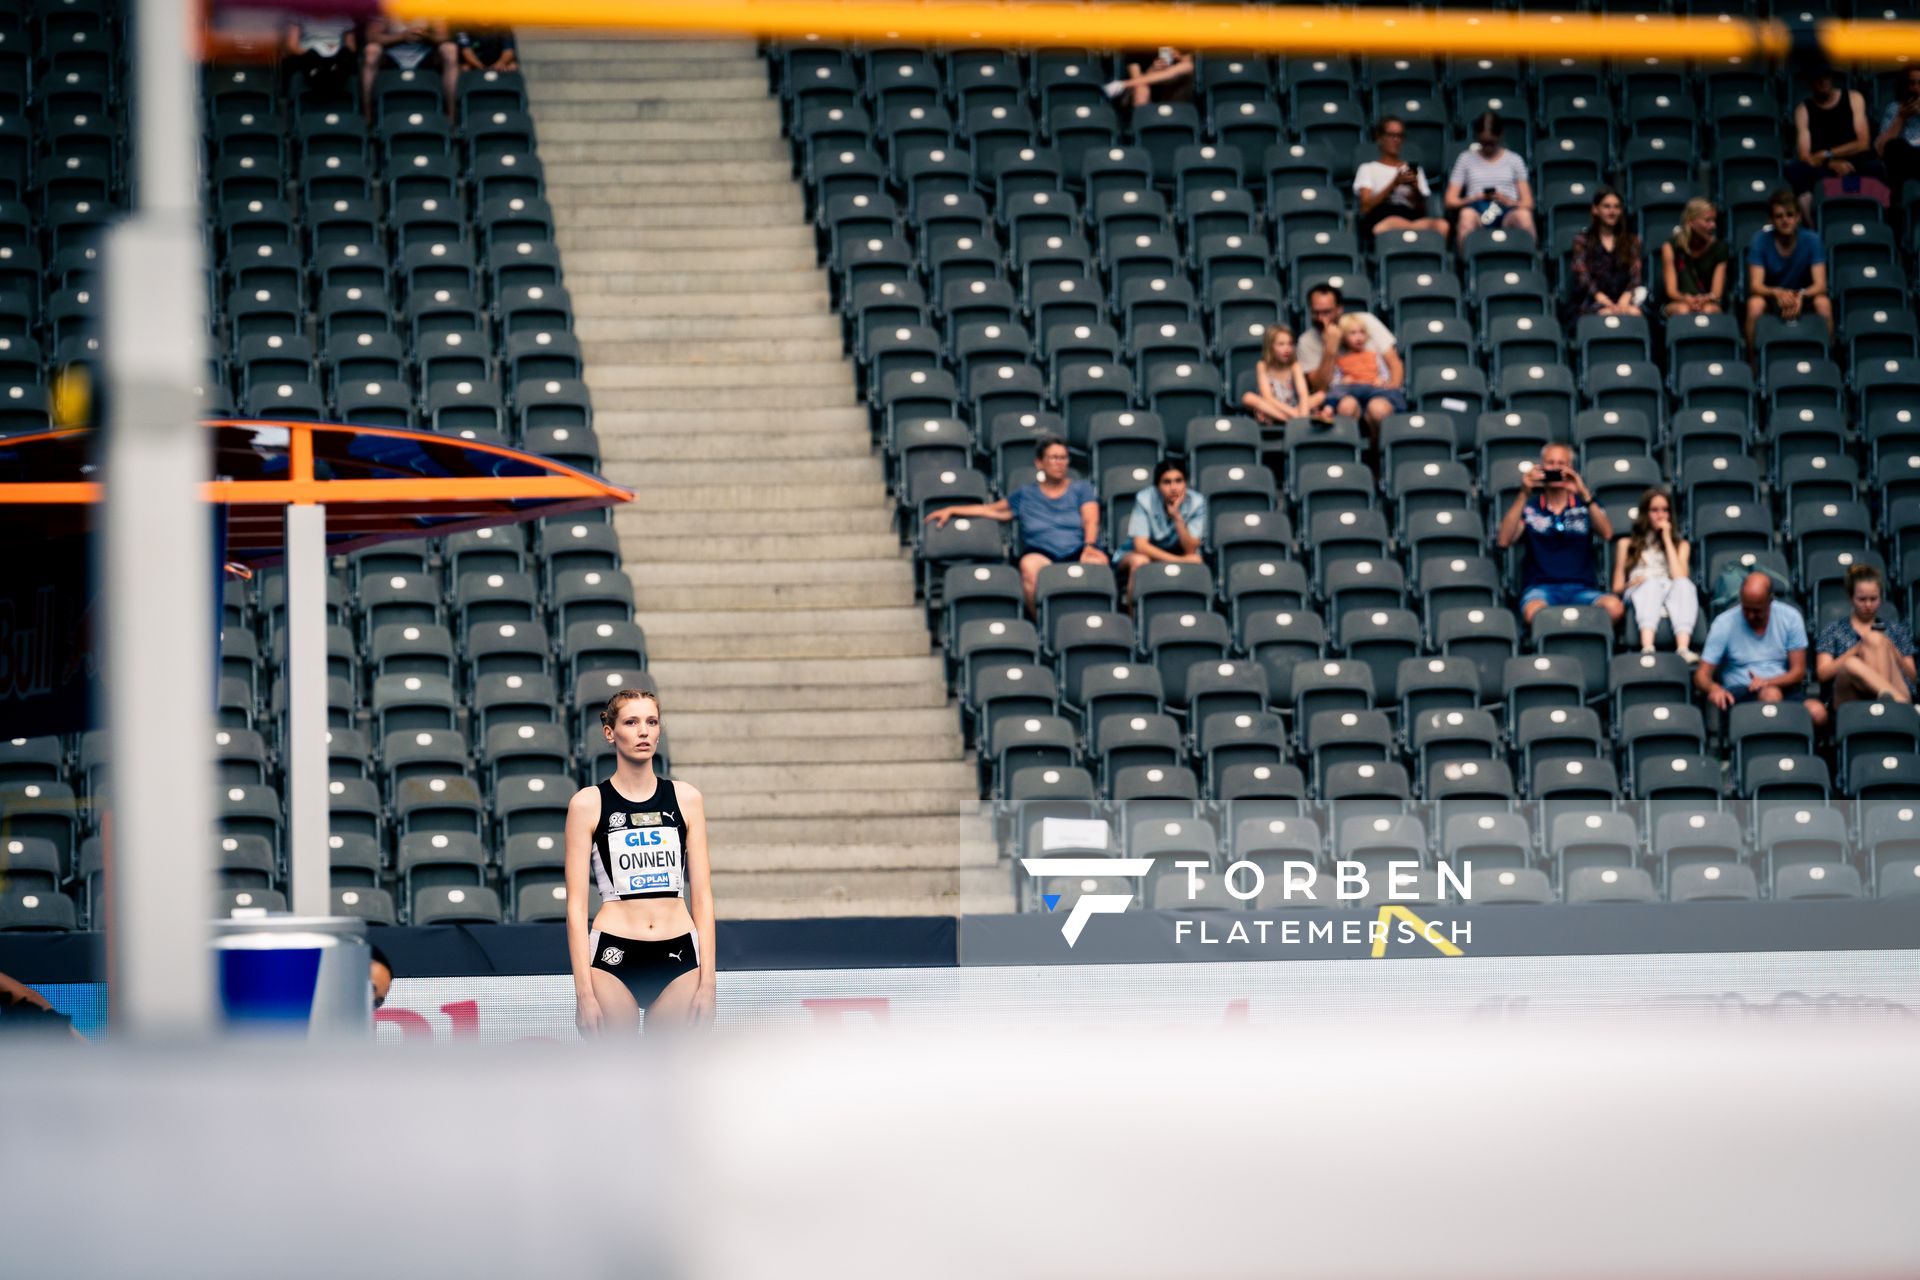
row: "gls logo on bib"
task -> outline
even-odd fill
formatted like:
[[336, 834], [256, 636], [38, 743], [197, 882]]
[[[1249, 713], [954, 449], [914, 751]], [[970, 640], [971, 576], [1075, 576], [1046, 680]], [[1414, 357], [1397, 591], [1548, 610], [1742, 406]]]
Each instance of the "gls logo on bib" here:
[[679, 830], [673, 827], [646, 827], [626, 829], [611, 838], [614, 864], [623, 881], [622, 894], [684, 891], [683, 854]]

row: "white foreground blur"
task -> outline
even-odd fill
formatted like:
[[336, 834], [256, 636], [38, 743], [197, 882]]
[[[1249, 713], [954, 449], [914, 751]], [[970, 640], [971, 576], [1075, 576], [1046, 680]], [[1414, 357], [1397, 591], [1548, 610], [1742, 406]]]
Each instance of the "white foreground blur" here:
[[503, 1048], [8, 1046], [0, 1151], [0, 1232], [12, 1275], [287, 1276], [338, 1275], [828, 1277], [1498, 1277], [1893, 1277], [1920, 1273], [1920, 1170], [1911, 1153], [1920, 1128], [1920, 1044], [1907, 1029], [1824, 1023], [1692, 1030], [1668, 1020], [1643, 1025], [1402, 1027], [1396, 1024], [982, 1032], [746, 1031], [616, 1048], [533, 1043]]

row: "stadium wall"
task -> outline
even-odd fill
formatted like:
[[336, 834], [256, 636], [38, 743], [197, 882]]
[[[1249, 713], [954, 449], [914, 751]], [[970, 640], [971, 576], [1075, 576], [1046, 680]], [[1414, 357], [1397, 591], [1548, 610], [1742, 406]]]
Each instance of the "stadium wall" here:
[[[1696, 1018], [1915, 1021], [1920, 1015], [1920, 899], [1891, 901], [1508, 908], [1387, 907], [1368, 912], [1134, 913], [1094, 921], [1073, 949], [1061, 937], [1060, 915], [723, 922], [717, 1022], [723, 1026], [818, 1024], [853, 1028], [958, 1024], [1150, 1022], [1200, 1027], [1376, 1016], [1432, 1027], [1466, 1019], [1524, 1020], [1666, 1014]], [[374, 1027], [379, 1042], [573, 1039], [573, 996], [560, 926], [443, 926], [369, 931], [400, 973]], [[36, 986], [89, 1037], [105, 1030], [106, 1001], [97, 934], [0, 939], [0, 969]]]

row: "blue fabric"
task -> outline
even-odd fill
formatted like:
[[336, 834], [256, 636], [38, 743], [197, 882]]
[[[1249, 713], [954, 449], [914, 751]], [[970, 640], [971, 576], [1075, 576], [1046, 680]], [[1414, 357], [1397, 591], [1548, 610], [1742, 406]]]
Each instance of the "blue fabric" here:
[[1771, 229], [1763, 229], [1756, 234], [1749, 251], [1749, 264], [1762, 266], [1764, 283], [1769, 287], [1797, 290], [1810, 286], [1812, 267], [1826, 263], [1824, 248], [1817, 234], [1804, 228], [1798, 231], [1791, 254], [1782, 256]]
[[1592, 532], [1589, 506], [1575, 498], [1566, 509], [1557, 515], [1545, 508], [1539, 496], [1528, 500], [1522, 514], [1526, 556], [1522, 574], [1522, 591], [1545, 584], [1593, 588], [1597, 586], [1591, 546]]
[[1590, 606], [1596, 603], [1605, 593], [1594, 587], [1568, 583], [1547, 583], [1532, 587], [1523, 592], [1520, 603], [1523, 610], [1536, 599], [1548, 607]]
[[1787, 673], [1789, 652], [1808, 648], [1808, 635], [1803, 617], [1796, 607], [1775, 599], [1765, 634], [1756, 634], [1747, 623], [1739, 607], [1730, 608], [1714, 619], [1700, 658], [1707, 667], [1718, 668], [1718, 682], [1733, 692], [1746, 687], [1754, 676], [1771, 679]]
[[1028, 550], [1045, 552], [1057, 560], [1077, 555], [1087, 541], [1079, 508], [1088, 503], [1098, 503], [1097, 492], [1085, 480], [1072, 480], [1062, 497], [1055, 499], [1045, 496], [1037, 482], [1023, 486], [1008, 496], [1008, 503], [1019, 524], [1024, 546]]
[[[1145, 537], [1153, 544], [1165, 550], [1178, 553], [1179, 545], [1173, 522], [1166, 513], [1164, 502], [1156, 486], [1147, 486], [1136, 493], [1134, 508], [1129, 518], [1126, 547], [1130, 550], [1134, 539]], [[1198, 539], [1205, 541], [1208, 516], [1208, 506], [1206, 497], [1190, 486], [1181, 504], [1181, 514], [1191, 534]]]

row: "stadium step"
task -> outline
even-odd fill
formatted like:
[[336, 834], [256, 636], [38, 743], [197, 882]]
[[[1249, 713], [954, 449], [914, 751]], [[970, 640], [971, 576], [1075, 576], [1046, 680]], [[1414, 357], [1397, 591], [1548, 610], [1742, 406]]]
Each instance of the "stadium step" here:
[[769, 100], [687, 99], [665, 98], [647, 101], [577, 98], [567, 99], [530, 100], [538, 121], [548, 120], [584, 122], [654, 120], [678, 122], [750, 122], [756, 125], [779, 122], [778, 108]]
[[[642, 64], [652, 62], [682, 63], [730, 59], [762, 67], [751, 41], [684, 39], [656, 36], [640, 36], [616, 30], [597, 31], [589, 41], [576, 34], [551, 34], [542, 30], [520, 27], [519, 34], [521, 42], [537, 42], [539, 64], [592, 63]], [[594, 68], [568, 68], [576, 75]]]
[[[796, 190], [791, 200], [777, 205], [662, 205], [649, 210], [644, 222], [651, 228], [725, 228], [743, 231], [757, 229], [771, 220], [800, 222], [805, 204]], [[609, 196], [602, 203], [566, 201], [569, 211], [564, 220], [557, 219], [557, 230], [564, 244], [566, 231], [584, 228], [631, 228], [637, 220], [631, 207]]]
[[902, 605], [912, 603], [916, 595], [910, 577], [894, 582], [859, 581], [820, 583], [757, 583], [744, 586], [717, 585], [706, 583], [674, 585], [649, 585], [644, 588], [640, 610], [643, 625], [648, 608], [673, 609], [703, 607], [718, 610], [752, 611], [770, 603], [808, 609], [858, 606], [862, 604]]
[[[752, 871], [761, 873], [843, 871], [862, 873], [891, 870], [940, 871], [996, 866], [998, 852], [990, 838], [961, 844], [957, 859], [950, 847], [939, 845], [835, 844], [802, 845], [790, 844], [732, 844], [727, 849], [724, 869], [716, 865], [715, 875]], [[1007, 873], [1003, 868], [997, 873], [1004, 878]]]
[[[648, 654], [658, 658], [731, 658], [750, 659], [833, 658], [855, 667], [868, 659], [926, 655], [930, 644], [924, 629], [917, 633], [894, 629], [868, 630], [840, 628], [806, 631], [738, 632], [723, 624], [707, 632], [665, 635], [648, 641]], [[642, 610], [641, 616], [652, 628], [665, 613]], [[742, 611], [741, 617], [754, 617], [752, 611]]]
[[799, 686], [770, 690], [763, 686], [711, 686], [690, 684], [675, 698], [674, 709], [752, 714], [775, 704], [790, 709], [888, 709], [944, 705], [946, 695], [942, 685], [912, 684], [888, 684]]
[[654, 676], [663, 694], [673, 767], [707, 794], [720, 915], [934, 914], [959, 909], [1010, 910], [1011, 895], [978, 801], [977, 783], [886, 490], [791, 164], [765, 65], [746, 44], [701, 43], [699, 56], [678, 61], [670, 44], [601, 43], [561, 34], [521, 39], [560, 244], [566, 261], [605, 474], [640, 495], [613, 517]]
[[[735, 611], [723, 615], [706, 611], [662, 611], [648, 622], [649, 651], [654, 650], [653, 640], [668, 637], [697, 637], [729, 626], [742, 635], [772, 635], [784, 630], [796, 633], [823, 632], [835, 627], [844, 627], [850, 632], [882, 632], [916, 636], [923, 644], [916, 657], [927, 656], [924, 617], [914, 608], [871, 607], [814, 611], [789, 608], [770, 608], [755, 616], [744, 616]], [[845, 671], [845, 679], [857, 683], [867, 665], [863, 663], [860, 671]]]
[[[611, 388], [740, 388], [743, 370], [731, 365], [703, 365], [674, 362], [647, 364], [605, 362], [594, 370], [593, 385]], [[843, 358], [836, 356], [830, 359], [799, 362], [765, 361], [753, 371], [748, 389], [762, 392], [775, 402], [782, 402], [797, 388], [830, 387], [851, 396], [852, 370]]]
[[783, 694], [803, 688], [913, 685], [943, 676], [939, 658], [923, 657], [863, 662], [857, 672], [850, 672], [844, 664], [828, 661], [753, 662], [749, 661], [713, 662], [682, 660], [650, 663], [649, 671], [659, 680], [719, 689], [777, 689]]
[[[956, 869], [732, 873], [716, 869], [713, 876], [717, 902], [728, 904], [726, 914], [734, 918], [761, 919], [781, 918], [946, 915], [966, 913], [1010, 913], [1015, 905], [1008, 872], [1004, 866], [981, 866]], [[844, 858], [857, 865], [857, 845]], [[890, 851], [875, 850], [881, 857]]]
[[750, 459], [679, 461], [649, 460], [647, 468], [648, 483], [685, 489], [705, 486], [831, 484], [869, 476], [877, 482], [881, 473], [878, 458], [835, 458], [795, 460], [785, 457], [780, 444], [770, 442], [765, 455], [755, 455]]
[[[609, 183], [643, 183], [657, 179], [660, 161], [635, 163], [618, 146], [604, 149], [598, 163], [586, 161], [546, 163], [544, 169], [548, 189], [599, 186]], [[741, 161], [718, 155], [709, 155], [693, 166], [702, 184], [752, 184], [767, 187], [791, 181], [791, 163], [784, 159]]]
[[[699, 785], [724, 787], [709, 809], [710, 820], [743, 821], [765, 818], [789, 824], [818, 819], [843, 826], [847, 822], [921, 818], [930, 814], [955, 813], [978, 807], [977, 780], [963, 765], [958, 784], [937, 790], [931, 787], [909, 791], [864, 788], [858, 790], [830, 789], [826, 786], [770, 790], [709, 780]], [[874, 775], [914, 767], [891, 762], [884, 768], [871, 771]], [[821, 764], [844, 781], [850, 770]], [[721, 773], [718, 768], [708, 767], [703, 774]], [[830, 831], [819, 834], [830, 839]]]
[[728, 140], [621, 141], [597, 136], [612, 126], [604, 123], [591, 126], [578, 141], [554, 143], [542, 138], [539, 150], [550, 180], [556, 168], [573, 169], [578, 165], [592, 165], [608, 160], [629, 166], [664, 163], [696, 163], [711, 160], [723, 163], [777, 163], [782, 170], [790, 170], [791, 160], [786, 147], [752, 139]]
[[549, 190], [549, 200], [560, 194], [583, 205], [609, 205], [628, 211], [630, 218], [638, 208], [657, 206], [687, 207], [688, 203], [714, 208], [736, 202], [783, 208], [802, 206], [800, 190], [788, 183], [762, 177], [750, 183], [730, 184], [707, 180], [703, 169], [697, 171], [702, 181], [660, 182], [657, 171], [651, 180], [634, 177]]
[[528, 99], [535, 109], [559, 103], [624, 101], [638, 104], [651, 102], [706, 103], [730, 100], [769, 104], [767, 80], [759, 77], [703, 74], [691, 77], [676, 67], [671, 75], [660, 75], [666, 64], [615, 64], [577, 73], [573, 77], [532, 75], [528, 81]]
[[828, 558], [797, 560], [752, 560], [738, 561], [654, 559], [637, 563], [630, 571], [638, 586], [647, 587], [689, 584], [722, 585], [806, 585], [840, 583], [861, 584], [911, 578], [912, 563], [897, 546], [884, 558]]
[[[642, 227], [585, 228], [556, 228], [556, 240], [564, 255], [580, 250], [614, 249], [674, 252], [683, 250], [724, 249], [737, 244], [739, 237], [733, 229], [708, 225], [669, 227], [650, 225]], [[803, 226], [762, 228], [756, 239], [760, 247], [801, 247], [811, 251], [817, 240], [811, 229]]]
[[[804, 459], [839, 459], [867, 457], [872, 450], [865, 435], [835, 430], [791, 433], [774, 445], [767, 445], [759, 455], [763, 458]], [[642, 456], [653, 462], [670, 461], [727, 460], [738, 459], [740, 447], [756, 438], [752, 432], [727, 432], [710, 433], [689, 432], [657, 443]], [[630, 456], [605, 446], [608, 442], [603, 438], [603, 457], [608, 459]], [[634, 449], [633, 442], [623, 439], [619, 442], [627, 449]]]
[[[562, 119], [554, 121], [552, 137], [577, 143], [603, 142], [617, 154], [625, 154], [625, 148], [636, 146], [680, 147], [689, 146], [724, 148], [744, 144], [767, 145], [766, 131], [757, 117], [712, 119], [699, 117], [688, 119], [631, 118], [619, 119]], [[779, 154], [791, 156], [786, 143], [775, 138], [770, 144]], [[543, 124], [540, 135], [543, 156], [549, 132]]]
[[685, 274], [703, 271], [720, 273], [765, 272], [813, 275], [816, 259], [812, 243], [739, 249], [722, 246], [634, 250], [577, 249], [566, 257], [569, 271], [587, 270], [597, 272], [646, 274], [664, 272]]
[[828, 314], [826, 289], [811, 291], [728, 293], [685, 293], [660, 296], [622, 292], [601, 294], [570, 286], [577, 318], [606, 317], [645, 319], [704, 317], [779, 317], [806, 318]]
[[850, 431], [865, 434], [868, 420], [865, 410], [854, 405], [804, 411], [777, 409], [741, 410], [721, 412], [597, 411], [595, 421], [602, 434], [616, 430], [630, 433], [648, 443], [672, 433], [735, 432], [755, 434], [763, 443], [774, 433], [810, 434], [823, 431]]
[[586, 383], [594, 392], [595, 403], [614, 409], [713, 409], [760, 408], [783, 404], [798, 408], [828, 408], [846, 404], [852, 397], [852, 380], [846, 377], [844, 386], [778, 388], [753, 385], [743, 377], [732, 385], [717, 387], [598, 387], [589, 366]]
[[852, 506], [791, 510], [702, 511], [698, 510], [646, 511], [616, 514], [615, 527], [623, 539], [644, 540], [656, 537], [693, 536], [723, 536], [774, 533], [794, 537], [876, 532], [892, 528], [890, 513], [862, 504]]
[[[688, 778], [698, 783], [697, 767], [704, 764], [752, 764], [785, 758], [802, 758], [819, 763], [890, 767], [905, 760], [958, 760], [964, 753], [958, 724], [947, 734], [905, 733], [872, 736], [786, 737], [767, 735], [700, 742], [681, 747], [681, 739], [675, 737], [672, 752], [676, 767], [689, 769]], [[846, 789], [858, 790], [865, 769], [848, 769]]]
[[575, 334], [583, 341], [633, 341], [707, 343], [739, 343], [784, 340], [826, 341], [838, 344], [841, 330], [837, 317], [825, 313], [812, 315], [764, 316], [735, 315], [640, 317], [604, 315], [589, 317], [576, 316]]

